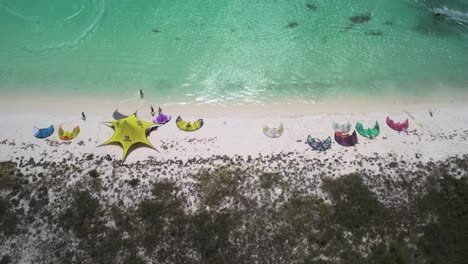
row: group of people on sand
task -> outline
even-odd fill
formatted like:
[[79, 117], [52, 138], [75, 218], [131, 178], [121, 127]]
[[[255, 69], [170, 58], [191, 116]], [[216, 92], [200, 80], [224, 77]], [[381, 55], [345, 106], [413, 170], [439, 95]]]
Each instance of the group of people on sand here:
[[[150, 106], [151, 111], [151, 115], [154, 116], [155, 114], [155, 112], [153, 106]], [[162, 115], [162, 111], [161, 107], [158, 107], [158, 115]]]
[[[144, 94], [142, 89], [139, 90], [140, 96], [141, 100], [142, 99], [144, 98]], [[154, 116], [155, 114], [155, 112], [153, 106], [150, 106], [151, 111], [151, 115]], [[158, 109], [158, 115], [162, 115], [162, 110], [159, 106]]]
[[[143, 88], [139, 90], [140, 98], [143, 99], [144, 97]], [[153, 106], [151, 106], [151, 115], [154, 116], [155, 114], [155, 112]], [[85, 121], [86, 121], [86, 116], [84, 112], [82, 112], [82, 120]], [[161, 115], [162, 114], [162, 110], [159, 106], [158, 108], [158, 115]]]

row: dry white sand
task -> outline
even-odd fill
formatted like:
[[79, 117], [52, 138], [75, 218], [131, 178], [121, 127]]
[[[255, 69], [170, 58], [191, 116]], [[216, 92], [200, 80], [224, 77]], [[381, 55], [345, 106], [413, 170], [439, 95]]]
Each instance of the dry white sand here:
[[[325, 159], [338, 156], [344, 160], [351, 161], [366, 157], [393, 155], [403, 160], [410, 160], [416, 157], [422, 161], [435, 161], [468, 153], [468, 106], [463, 102], [432, 103], [428, 102], [391, 102], [368, 104], [344, 105], [341, 101], [335, 104], [307, 105], [284, 104], [250, 105], [225, 107], [219, 106], [206, 106], [175, 105], [163, 107], [164, 112], [174, 118], [167, 124], [152, 132], [148, 138], [158, 151], [142, 147], [133, 151], [126, 160], [128, 164], [150, 158], [158, 160], [179, 159], [206, 158], [218, 155], [253, 157], [278, 154], [303, 156], [312, 158]], [[147, 121], [151, 120], [149, 107], [150, 103], [143, 100], [122, 103], [42, 98], [11, 97], [1, 99], [1, 112], [2, 128], [0, 132], [0, 160], [13, 160], [17, 157], [40, 159], [59, 162], [64, 158], [81, 157], [92, 153], [96, 156], [110, 155], [115, 159], [122, 159], [122, 149], [118, 146], [98, 146], [111, 137], [113, 130], [101, 123], [112, 119], [112, 112], [118, 108], [120, 112], [130, 114], [138, 109], [138, 117]], [[353, 126], [358, 121], [371, 128], [376, 120], [380, 123], [381, 134], [373, 140], [359, 136], [359, 143], [353, 147], [343, 147], [334, 142], [330, 150], [324, 153], [313, 151], [305, 142], [308, 135], [322, 139], [333, 135], [332, 120], [342, 123], [350, 121]], [[57, 131], [60, 125], [70, 130], [78, 124], [82, 130], [75, 140], [67, 142], [58, 139], [56, 132], [47, 139], [38, 139], [32, 136], [32, 126], [48, 127], [51, 123]], [[193, 132], [185, 132], [178, 129], [174, 121], [179, 114], [185, 120], [204, 119], [204, 125], [200, 130]], [[389, 128], [385, 122], [387, 115], [397, 121], [409, 120], [411, 133], [399, 133]], [[274, 139], [266, 137], [262, 131], [263, 125], [276, 126], [282, 123], [286, 129], [282, 137]], [[86, 111], [87, 121], [81, 121], [81, 111]], [[429, 114], [430, 109], [433, 114], [432, 118]]]

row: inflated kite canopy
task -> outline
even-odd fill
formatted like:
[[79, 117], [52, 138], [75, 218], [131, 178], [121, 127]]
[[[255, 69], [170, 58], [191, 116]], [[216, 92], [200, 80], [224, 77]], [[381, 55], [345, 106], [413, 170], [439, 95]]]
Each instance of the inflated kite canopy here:
[[198, 119], [197, 121], [190, 123], [192, 122], [183, 121], [179, 115], [176, 120], [176, 124], [179, 129], [190, 132], [195, 131], [201, 128], [203, 125], [204, 124], [203, 119]]
[[284, 130], [283, 124], [279, 124], [281, 125], [277, 128], [269, 128], [266, 124], [263, 128], [263, 131], [265, 135], [271, 138], [277, 138], [281, 136], [283, 134]]
[[363, 123], [357, 122], [356, 125], [356, 130], [361, 136], [369, 138], [373, 138], [377, 137], [380, 133], [380, 128], [378, 123], [376, 120], [374, 127], [372, 128], [364, 128], [362, 124]]
[[165, 114], [161, 114], [157, 116], [153, 121], [155, 123], [160, 124], [162, 125], [167, 123], [171, 120], [171, 116], [163, 115]]
[[145, 145], [153, 149], [155, 149], [153, 145], [148, 141], [147, 136], [149, 129], [158, 125], [138, 119], [135, 115], [133, 115], [120, 119], [111, 121], [106, 123], [114, 129], [114, 133], [112, 137], [101, 145], [117, 144], [116, 143], [121, 145], [123, 149], [123, 160], [125, 160], [128, 154], [130, 149], [136, 144], [140, 143]]
[[352, 127], [351, 123], [348, 122], [347, 124], [339, 124], [333, 121], [332, 126], [336, 133], [337, 132], [344, 134], [349, 133]]
[[40, 138], [41, 139], [46, 138], [53, 134], [54, 130], [53, 124], [47, 128], [42, 128], [40, 129], [36, 127], [33, 127], [33, 134], [36, 138]]
[[403, 131], [408, 129], [409, 125], [408, 119], [407, 119], [402, 123], [393, 121], [393, 120], [388, 117], [387, 116], [386, 122], [389, 127], [397, 131]]
[[339, 144], [347, 147], [356, 145], [358, 141], [356, 132], [355, 130], [352, 134], [352, 135], [347, 134], [343, 134], [339, 132], [335, 132], [335, 141]]
[[324, 141], [319, 140], [314, 138], [309, 135], [307, 139], [307, 143], [310, 145], [313, 150], [321, 151], [325, 151], [329, 149], [331, 147], [332, 141], [330, 136]]
[[58, 137], [62, 140], [71, 140], [77, 137], [80, 132], [80, 127], [78, 126], [74, 127], [72, 131], [64, 131], [62, 127], [60, 126], [58, 133]]

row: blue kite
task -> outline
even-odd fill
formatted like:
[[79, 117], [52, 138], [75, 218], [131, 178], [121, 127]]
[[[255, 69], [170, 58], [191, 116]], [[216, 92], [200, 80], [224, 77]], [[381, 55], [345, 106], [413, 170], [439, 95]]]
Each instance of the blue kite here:
[[53, 125], [49, 126], [51, 127], [45, 128], [40, 129], [36, 127], [33, 127], [33, 135], [37, 138], [43, 139], [48, 137], [54, 133], [54, 129]]

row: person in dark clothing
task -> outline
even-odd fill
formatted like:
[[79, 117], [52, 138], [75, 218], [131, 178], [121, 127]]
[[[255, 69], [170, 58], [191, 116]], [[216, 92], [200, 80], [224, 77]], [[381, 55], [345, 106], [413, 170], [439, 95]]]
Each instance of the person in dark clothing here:
[[140, 96], [143, 100], [144, 97], [144, 94], [142, 89], [140, 89]]
[[158, 108], [158, 115], [161, 115], [162, 114], [162, 110], [159, 106]]
[[85, 121], [86, 121], [86, 117], [83, 111], [82, 114], [82, 120]]
[[153, 106], [149, 107], [151, 108], [151, 115], [154, 116], [155, 114], [155, 112]]

